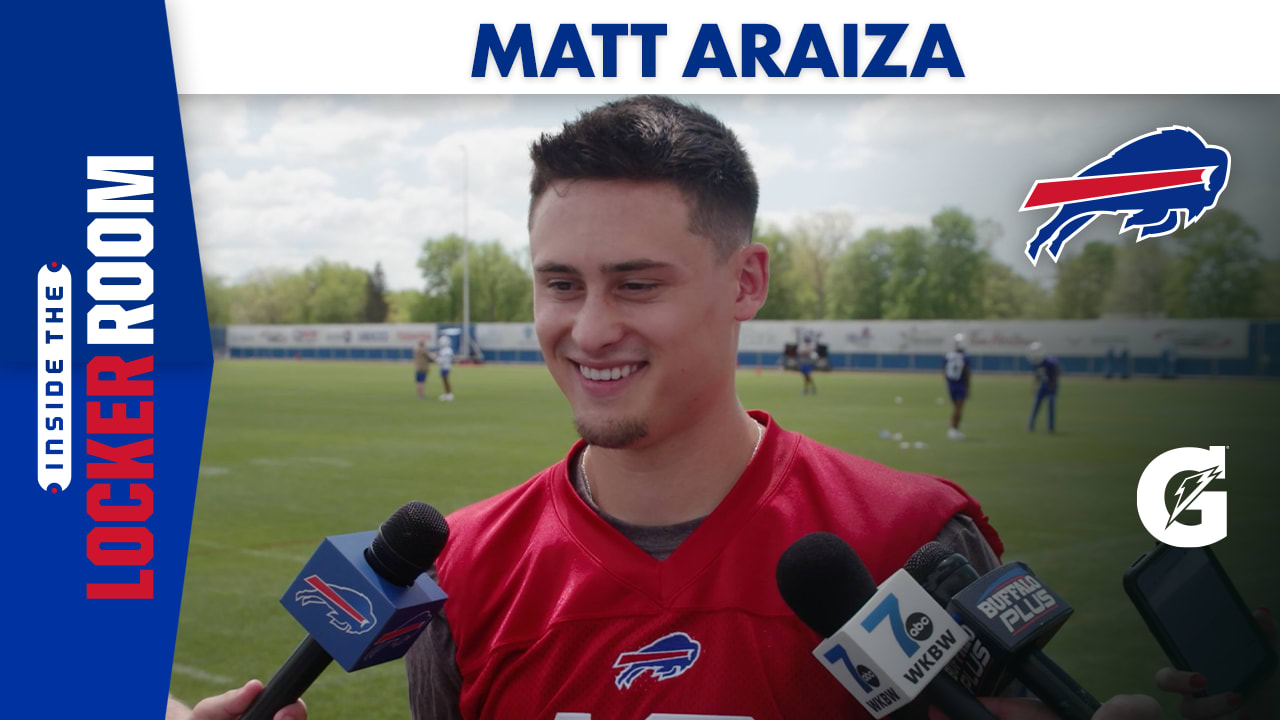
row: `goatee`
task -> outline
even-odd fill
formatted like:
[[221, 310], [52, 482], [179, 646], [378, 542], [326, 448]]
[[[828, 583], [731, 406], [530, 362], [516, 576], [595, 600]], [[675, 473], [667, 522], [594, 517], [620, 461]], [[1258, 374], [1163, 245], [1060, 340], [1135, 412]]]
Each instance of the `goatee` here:
[[631, 419], [614, 419], [599, 421], [589, 421], [575, 416], [574, 423], [578, 433], [587, 443], [603, 448], [612, 449], [619, 449], [624, 448], [641, 439], [647, 435], [647, 427], [642, 421]]

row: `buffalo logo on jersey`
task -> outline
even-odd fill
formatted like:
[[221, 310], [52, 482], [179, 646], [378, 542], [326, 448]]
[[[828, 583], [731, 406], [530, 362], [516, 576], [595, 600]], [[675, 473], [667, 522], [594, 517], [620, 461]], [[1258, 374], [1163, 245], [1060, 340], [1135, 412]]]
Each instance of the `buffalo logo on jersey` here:
[[327, 615], [331, 625], [345, 633], [357, 635], [365, 633], [373, 628], [377, 621], [372, 611], [372, 603], [366, 595], [350, 588], [328, 584], [316, 575], [312, 575], [304, 579], [311, 588], [295, 592], [295, 601], [304, 606], [319, 604], [329, 609]]
[[657, 680], [662, 681], [681, 675], [691, 667], [700, 655], [700, 643], [684, 632], [676, 632], [665, 636], [635, 651], [621, 653], [612, 667], [619, 670], [615, 678], [615, 684], [619, 690], [630, 688], [635, 681], [646, 674], [650, 674]]
[[1180, 216], [1184, 227], [1189, 226], [1214, 207], [1229, 178], [1230, 154], [1224, 148], [1208, 144], [1192, 128], [1172, 126], [1134, 138], [1071, 177], [1035, 181], [1019, 211], [1057, 206], [1057, 212], [1041, 226], [1026, 246], [1025, 253], [1034, 266], [1043, 247], [1056, 263], [1064, 245], [1101, 214], [1126, 215], [1120, 233], [1137, 228], [1139, 241], [1172, 233], [1179, 228]]

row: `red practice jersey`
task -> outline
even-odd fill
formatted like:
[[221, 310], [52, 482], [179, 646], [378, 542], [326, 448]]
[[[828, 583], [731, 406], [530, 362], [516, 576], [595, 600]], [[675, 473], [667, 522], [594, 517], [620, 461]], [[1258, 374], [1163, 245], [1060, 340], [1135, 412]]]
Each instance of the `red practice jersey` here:
[[776, 586], [775, 569], [782, 552], [799, 537], [814, 531], [830, 531], [849, 541], [879, 584], [958, 513], [971, 515], [998, 555], [1002, 545], [975, 501], [956, 486], [938, 478], [896, 471], [780, 429], [765, 412], [751, 413], [768, 427], [757, 454], [727, 497], [665, 561], [654, 560], [592, 511], [574, 491], [566, 465], [581, 447], [519, 487], [450, 515], [451, 537], [437, 564], [440, 585], [449, 593], [446, 612], [457, 647], [463, 717], [474, 719], [642, 720], [657, 715], [665, 720], [845, 718], [865, 716], [859, 705], [811, 654], [821, 639], [787, 608]]

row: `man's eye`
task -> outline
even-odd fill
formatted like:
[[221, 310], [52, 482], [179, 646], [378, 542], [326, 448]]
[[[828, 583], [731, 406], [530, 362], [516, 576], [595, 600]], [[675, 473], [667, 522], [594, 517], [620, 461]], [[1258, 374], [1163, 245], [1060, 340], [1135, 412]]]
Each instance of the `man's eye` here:
[[651, 290], [657, 287], [656, 283], [628, 282], [621, 285], [622, 289], [629, 292], [642, 292]]
[[573, 290], [574, 286], [572, 282], [568, 280], [551, 280], [547, 282], [547, 287], [553, 291], [560, 292], [568, 292]]

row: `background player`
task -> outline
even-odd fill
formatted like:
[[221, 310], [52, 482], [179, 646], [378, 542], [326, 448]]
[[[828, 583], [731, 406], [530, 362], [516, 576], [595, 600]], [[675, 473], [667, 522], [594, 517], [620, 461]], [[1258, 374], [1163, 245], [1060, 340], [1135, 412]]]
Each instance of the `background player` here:
[[418, 344], [414, 351], [414, 363], [415, 379], [417, 394], [420, 400], [425, 400], [425, 386], [431, 360], [430, 355], [426, 349], [425, 340], [419, 340]]
[[1029, 418], [1028, 431], [1034, 431], [1036, 418], [1042, 402], [1047, 399], [1047, 419], [1049, 433], [1055, 432], [1055, 403], [1061, 369], [1059, 362], [1055, 357], [1045, 355], [1041, 344], [1037, 341], [1029, 344], [1027, 357], [1033, 368], [1034, 375], [1033, 386], [1035, 401]]
[[450, 379], [451, 365], [454, 354], [451, 341], [447, 335], [441, 335], [438, 339], [438, 349], [435, 358], [439, 366], [439, 370], [445, 393], [439, 396], [440, 401], [451, 402], [453, 398]]
[[799, 369], [803, 377], [803, 387], [802, 394], [816, 394], [816, 386], [811, 377], [818, 355], [815, 341], [811, 334], [805, 333], [797, 348], [797, 360]]
[[970, 380], [970, 362], [965, 350], [965, 336], [960, 333], [955, 335], [953, 349], [944, 355], [943, 372], [953, 407], [950, 427], [947, 433], [948, 438], [955, 440], [964, 439], [964, 435], [959, 429], [963, 406], [968, 395]]

